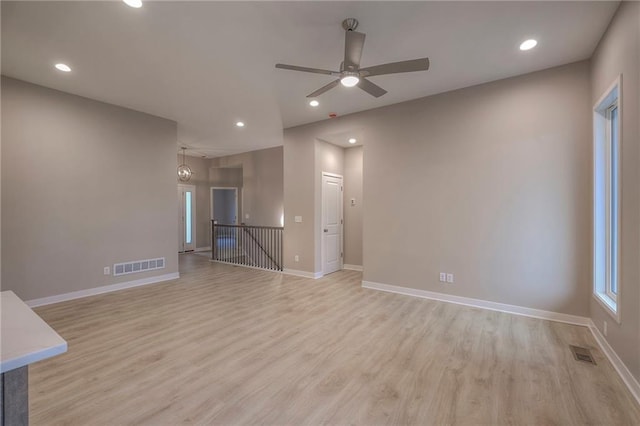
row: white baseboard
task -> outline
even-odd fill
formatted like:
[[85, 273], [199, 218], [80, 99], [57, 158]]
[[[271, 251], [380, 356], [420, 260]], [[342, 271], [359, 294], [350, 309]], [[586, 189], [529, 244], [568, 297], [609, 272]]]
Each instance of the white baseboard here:
[[211, 247], [210, 246], [208, 247], [203, 247], [197, 248], [193, 251], [195, 252], [198, 252], [211, 251]]
[[513, 314], [566, 323], [588, 327], [602, 351], [611, 363], [636, 400], [640, 405], [640, 383], [631, 373], [590, 318], [529, 308], [482, 300], [404, 287], [367, 281], [362, 281], [362, 287], [371, 289], [429, 299], [452, 303]]
[[317, 279], [322, 277], [323, 276], [322, 272], [312, 272], [297, 270], [289, 269], [285, 269], [284, 268], [283, 273], [290, 275], [308, 278]]
[[423, 298], [458, 304], [468, 306], [513, 314], [583, 326], [589, 326], [591, 322], [590, 318], [548, 311], [482, 300], [417, 289], [366, 281], [362, 281], [362, 287], [377, 290], [406, 295]]
[[640, 384], [631, 373], [600, 331], [595, 325], [591, 319], [590, 321], [589, 328], [595, 339], [599, 345], [602, 351], [609, 360], [638, 403], [640, 404]]
[[343, 264], [343, 269], [348, 270], [358, 271], [362, 272], [363, 270], [363, 266], [361, 265], [347, 264]]
[[282, 273], [282, 271], [266, 269], [249, 265], [246, 265], [223, 261], [219, 260], [209, 259], [210, 262], [224, 264], [232, 266], [245, 268], [257, 270], [261, 271], [278, 273]]
[[120, 283], [83, 290], [76, 291], [68, 293], [30, 300], [25, 302], [30, 307], [34, 307], [47, 305], [75, 299], [126, 289], [176, 279], [180, 278], [180, 274], [178, 272], [156, 276]]

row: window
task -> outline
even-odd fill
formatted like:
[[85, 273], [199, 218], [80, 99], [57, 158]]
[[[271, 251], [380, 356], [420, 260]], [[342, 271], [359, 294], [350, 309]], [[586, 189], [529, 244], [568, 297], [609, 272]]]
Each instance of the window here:
[[620, 194], [619, 176], [620, 172], [621, 118], [620, 85], [620, 77], [594, 107], [594, 199], [593, 235], [594, 241], [593, 262], [594, 296], [613, 317], [619, 322], [620, 318], [619, 307], [620, 292], [619, 273], [619, 245], [620, 225], [619, 216]]

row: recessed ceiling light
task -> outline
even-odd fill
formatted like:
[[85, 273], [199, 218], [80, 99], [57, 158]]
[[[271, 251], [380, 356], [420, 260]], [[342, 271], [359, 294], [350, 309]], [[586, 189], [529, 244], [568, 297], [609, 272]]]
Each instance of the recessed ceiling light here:
[[309, 103], [310, 106], [315, 107], [319, 106], [319, 102], [316, 100], [311, 100]]
[[349, 73], [342, 77], [340, 81], [341, 81], [342, 85], [346, 87], [352, 87], [358, 84], [359, 82], [359, 78], [357, 74], [358, 73]]
[[123, 0], [124, 3], [133, 8], [138, 8], [142, 7], [142, 0]]
[[521, 43], [520, 48], [520, 50], [524, 51], [529, 50], [533, 48], [537, 45], [537, 40], [533, 39], [529, 39]]
[[61, 71], [66, 72], [70, 72], [71, 70], [71, 68], [67, 65], [63, 63], [57, 63], [56, 65], [55, 63], [55, 68]]
[[358, 141], [354, 138], [351, 138], [347, 141], [351, 144], [354, 144]]
[[241, 121], [237, 121], [239, 122], [236, 122], [236, 126], [239, 127], [244, 127], [245, 125], [245, 123]]

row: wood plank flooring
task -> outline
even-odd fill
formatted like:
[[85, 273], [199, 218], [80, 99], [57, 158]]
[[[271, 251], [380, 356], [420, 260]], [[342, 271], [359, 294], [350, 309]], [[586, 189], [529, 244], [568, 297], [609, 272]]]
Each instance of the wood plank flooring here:
[[[69, 353], [32, 365], [29, 376], [31, 420], [32, 425], [208, 424], [227, 425], [256, 424], [281, 425], [348, 424], [372, 425], [479, 424], [559, 424], [640, 424], [640, 409], [602, 353], [586, 328], [364, 289], [360, 288], [361, 273], [344, 270], [317, 281], [210, 262], [194, 254], [180, 256], [181, 279], [43, 307], [35, 310], [69, 342]], [[573, 360], [568, 344], [590, 347], [598, 365]]]

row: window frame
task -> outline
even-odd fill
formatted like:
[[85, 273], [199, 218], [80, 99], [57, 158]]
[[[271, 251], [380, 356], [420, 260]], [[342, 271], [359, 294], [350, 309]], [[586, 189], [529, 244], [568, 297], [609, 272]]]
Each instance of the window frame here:
[[593, 265], [593, 296], [618, 323], [620, 323], [620, 313], [621, 287], [620, 274], [621, 258], [620, 254], [621, 196], [620, 175], [621, 165], [622, 127], [622, 80], [620, 75], [596, 103], [593, 109], [594, 124], [593, 147]]

